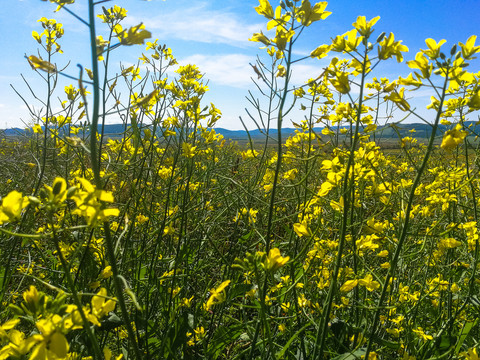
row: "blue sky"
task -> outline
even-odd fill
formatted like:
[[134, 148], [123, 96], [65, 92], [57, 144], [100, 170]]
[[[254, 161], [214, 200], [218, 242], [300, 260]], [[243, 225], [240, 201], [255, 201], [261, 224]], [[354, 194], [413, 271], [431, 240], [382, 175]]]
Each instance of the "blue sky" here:
[[[258, 0], [153, 0], [149, 1], [133, 0], [116, 0], [101, 5], [108, 7], [116, 4], [129, 10], [125, 25], [134, 25], [143, 22], [154, 38], [170, 47], [180, 64], [195, 63], [209, 81], [209, 90], [204, 103], [213, 102], [224, 114], [216, 126], [234, 129], [242, 129], [238, 117], [247, 118], [244, 108], [250, 106], [245, 98], [249, 89], [255, 90], [251, 77], [255, 77], [249, 63], [254, 63], [257, 55], [264, 56], [264, 50], [259, 50], [259, 43], [248, 42], [252, 34], [262, 29], [265, 33], [266, 19], [256, 13], [254, 7], [258, 5]], [[366, 16], [367, 20], [376, 16], [381, 17], [375, 27], [377, 35], [384, 31], [394, 33], [411, 51], [405, 55], [406, 60], [412, 59], [420, 48], [426, 48], [424, 40], [430, 37], [436, 40], [447, 39], [445, 49], [449, 49], [457, 41], [465, 42], [470, 35], [477, 35], [479, 27], [480, 0], [440, 1], [337, 0], [329, 2], [327, 9], [332, 15], [306, 29], [295, 51], [295, 56], [302, 57], [321, 44], [328, 43], [330, 38], [350, 30], [358, 15]], [[24, 104], [11, 88], [10, 83], [22, 94], [27, 102], [41, 109], [21, 77], [23, 75], [37, 96], [44, 98], [46, 90], [40, 78], [29, 66], [23, 55], [37, 54], [38, 43], [30, 36], [33, 30], [42, 32], [38, 19], [43, 16], [56, 19], [64, 25], [65, 35], [60, 41], [65, 54], [55, 56], [59, 66], [72, 62], [65, 72], [77, 76], [77, 62], [89, 68], [87, 28], [64, 11], [54, 13], [56, 5], [38, 0], [3, 0], [9, 4], [0, 14], [0, 45], [3, 50], [0, 59], [0, 128], [11, 127], [24, 127], [22, 120], [28, 124], [31, 120]], [[328, 59], [301, 62], [294, 68], [293, 81], [298, 84], [318, 75]], [[145, 47], [140, 45], [116, 50], [112, 59], [125, 65], [135, 64]], [[393, 60], [375, 69], [375, 76], [393, 78], [410, 73], [405, 63], [398, 65]], [[69, 8], [86, 18], [86, 0], [78, 0]], [[60, 88], [67, 84], [66, 79], [61, 79]], [[429, 95], [424, 94], [425, 104], [429, 103]], [[278, 2], [271, 0], [272, 6], [276, 6]], [[250, 128], [254, 127], [253, 123], [247, 122]]]

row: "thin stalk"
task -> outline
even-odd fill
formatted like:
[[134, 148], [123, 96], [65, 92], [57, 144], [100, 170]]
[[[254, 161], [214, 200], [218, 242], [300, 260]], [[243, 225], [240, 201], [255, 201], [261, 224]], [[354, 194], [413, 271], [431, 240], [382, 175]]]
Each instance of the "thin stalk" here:
[[[292, 42], [290, 42], [288, 48], [286, 64], [286, 73], [282, 97], [278, 111], [277, 122], [277, 159], [275, 172], [270, 200], [269, 208], [265, 249], [267, 256], [270, 249], [270, 240], [273, 224], [273, 218], [275, 199], [279, 175], [282, 163], [282, 131], [281, 131], [283, 120], [283, 111], [288, 93], [289, 77], [291, 68]], [[264, 311], [265, 307], [265, 298], [267, 282], [267, 277], [266, 275], [260, 292], [261, 318], [266, 320]], [[257, 326], [251, 348], [249, 358], [253, 358], [260, 326], [262, 322], [258, 321]], [[267, 328], [267, 335], [271, 335]], [[269, 324], [265, 323], [265, 327]]]
[[349, 206], [354, 204], [353, 196], [354, 192], [350, 193], [350, 189], [354, 186], [354, 175], [353, 171], [350, 179], [350, 171], [354, 164], [354, 151], [359, 140], [359, 131], [361, 116], [361, 110], [363, 102], [363, 95], [365, 78], [367, 49], [365, 49], [365, 54], [362, 66], [362, 75], [360, 87], [359, 101], [358, 106], [354, 137], [353, 142], [351, 139], [351, 146], [347, 164], [343, 181], [343, 186], [342, 193], [344, 196], [344, 203], [341, 228], [340, 237], [334, 271], [332, 275], [326, 302], [326, 308], [322, 317], [322, 321], [317, 330], [314, 351], [312, 359], [321, 358], [325, 342], [327, 329], [334, 295], [337, 285], [337, 280], [341, 264], [342, 256], [346, 241], [347, 229], [347, 225], [350, 215]]
[[52, 230], [54, 243], [59, 257], [62, 264], [67, 282], [73, 297], [74, 302], [77, 307], [86, 331], [94, 352], [94, 359], [104, 359], [98, 343], [97, 339], [94, 334], [91, 327], [89, 322], [83, 310], [83, 308], [72, 278], [70, 273], [70, 269], [68, 265], [60, 247], [58, 239], [57, 239], [55, 227], [53, 223], [53, 217], [52, 220]]
[[368, 359], [375, 335], [376, 329], [378, 326], [383, 303], [385, 300], [390, 281], [393, 277], [395, 272], [403, 245], [407, 237], [407, 232], [409, 225], [410, 215], [412, 208], [413, 199], [415, 195], [415, 192], [420, 182], [422, 175], [425, 170], [433, 148], [437, 129], [442, 111], [446, 91], [448, 83], [448, 72], [447, 72], [442, 90], [439, 106], [428, 145], [427, 150], [422, 163], [417, 173], [409, 195], [409, 199], [405, 213], [405, 219], [397, 245], [394, 256], [391, 262], [391, 266], [388, 273], [383, 286], [381, 295], [377, 305], [373, 323], [371, 327], [365, 358]]
[[[98, 127], [100, 91], [99, 86], [99, 72], [97, 55], [96, 50], [96, 38], [95, 23], [94, 0], [89, 0], [89, 21], [92, 70], [93, 74], [93, 106], [90, 130], [90, 156], [95, 183], [98, 189], [102, 189], [103, 185], [100, 175], [100, 166], [97, 154], [97, 141], [96, 136]], [[136, 360], [141, 358], [135, 334], [132, 328], [124, 297], [122, 283], [119, 275], [112, 238], [110, 231], [110, 223], [106, 221], [103, 225], [105, 234], [105, 239], [107, 254], [112, 271], [116, 295], [120, 306], [127, 330], [129, 341], [134, 350]]]

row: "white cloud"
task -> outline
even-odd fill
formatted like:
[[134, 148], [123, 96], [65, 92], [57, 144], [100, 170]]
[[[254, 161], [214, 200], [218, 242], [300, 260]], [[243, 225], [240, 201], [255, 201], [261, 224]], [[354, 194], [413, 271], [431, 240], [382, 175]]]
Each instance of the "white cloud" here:
[[[212, 84], [229, 86], [237, 88], [250, 89], [254, 87], [252, 79], [257, 80], [257, 77], [250, 64], [256, 64], [256, 57], [238, 53], [234, 54], [223, 54], [215, 55], [195, 54], [178, 60], [181, 65], [189, 64], [194, 64], [198, 66], [202, 73], [205, 73], [205, 79], [210, 81]], [[292, 66], [292, 74], [291, 85], [299, 86], [304, 85], [310, 78], [315, 78], [321, 74], [323, 70], [322, 65], [298, 64]]]
[[291, 81], [295, 86], [299, 86], [303, 85], [310, 79], [314, 79], [318, 77], [324, 71], [322, 66], [318, 65], [302, 64], [300, 63], [292, 65], [292, 77]]
[[[208, 43], [220, 43], [227, 44], [238, 47], [245, 47], [249, 44], [248, 40], [254, 32], [257, 32], [265, 26], [261, 23], [255, 24], [245, 24], [235, 13], [219, 10], [211, 10], [206, 8], [206, 4], [202, 4], [186, 9], [181, 9], [155, 16], [151, 16], [143, 21], [147, 30], [152, 31], [154, 37]], [[126, 17], [125, 25], [135, 25], [142, 21], [133, 17]]]
[[179, 60], [179, 63], [183, 65], [190, 63], [198, 66], [202, 73], [205, 73], [205, 79], [211, 82], [219, 85], [223, 85], [240, 88], [248, 88], [252, 86], [251, 77], [255, 75], [249, 63], [254, 63], [256, 58], [242, 54], [212, 55], [195, 54]]

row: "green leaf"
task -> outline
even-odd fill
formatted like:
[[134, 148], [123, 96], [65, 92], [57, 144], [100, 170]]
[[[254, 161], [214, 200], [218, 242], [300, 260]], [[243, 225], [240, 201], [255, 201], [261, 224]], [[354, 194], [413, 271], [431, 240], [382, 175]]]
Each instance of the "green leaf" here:
[[305, 329], [311, 325], [311, 323], [308, 323], [300, 329], [290, 338], [282, 349], [281, 351], [277, 352], [275, 356], [276, 356], [277, 359], [282, 359], [285, 353], [288, 349], [292, 343]]
[[442, 353], [446, 351], [452, 346], [454, 345], [456, 341], [456, 337], [454, 336], [447, 335], [443, 335], [438, 339], [437, 340], [437, 350], [438, 350]]
[[332, 359], [333, 360], [354, 360], [359, 359], [366, 354], [366, 348], [361, 348], [351, 352], [342, 354]]
[[244, 330], [244, 324], [234, 325], [226, 326], [218, 328], [209, 344], [207, 351], [207, 359], [217, 359], [221, 354], [227, 345], [230, 345], [243, 334]]
[[478, 320], [467, 322], [465, 323], [460, 334], [459, 335], [456, 347], [455, 348], [455, 354], [459, 353], [463, 344], [472, 328], [477, 324], [479, 320], [477, 319]]
[[228, 299], [230, 300], [235, 298], [239, 296], [243, 296], [249, 291], [252, 289], [252, 285], [250, 284], [235, 284], [235, 286], [230, 289], [228, 293]]

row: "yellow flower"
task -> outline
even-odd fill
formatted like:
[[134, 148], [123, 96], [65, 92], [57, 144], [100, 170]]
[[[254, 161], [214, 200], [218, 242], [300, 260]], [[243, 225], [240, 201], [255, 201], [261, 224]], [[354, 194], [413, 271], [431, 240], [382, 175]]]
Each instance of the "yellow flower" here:
[[[420, 52], [416, 54], [415, 60], [409, 61], [407, 61], [407, 65], [411, 68], [416, 69], [420, 69], [422, 73], [422, 77], [426, 79], [430, 77], [433, 69], [433, 64], [429, 63], [428, 59], [425, 57], [424, 53]], [[421, 76], [417, 73], [414, 73], [419, 77]]]
[[330, 70], [329, 74], [330, 74], [329, 80], [331, 84], [336, 90], [342, 94], [347, 94], [350, 90], [350, 85], [348, 77], [348, 73], [340, 71], [336, 71]]
[[58, 359], [62, 359], [66, 358], [69, 348], [69, 344], [65, 336], [61, 331], [63, 320], [61, 316], [56, 314], [47, 319], [41, 319], [37, 321], [36, 326], [41, 334], [35, 335], [31, 337], [37, 344], [33, 349], [29, 359], [30, 360]]
[[309, 0], [303, 0], [300, 8], [297, 13], [297, 21], [301, 23], [302, 25], [306, 26], [310, 26], [313, 22], [326, 19], [332, 12], [324, 11], [328, 3], [324, 1], [319, 2], [312, 6]]
[[151, 38], [151, 32], [145, 30], [145, 27], [142, 23], [135, 26], [130, 27], [127, 31], [122, 29], [120, 25], [115, 26], [114, 29], [121, 44], [128, 46], [138, 44], [144, 44], [146, 38]]
[[440, 49], [441, 45], [445, 43], [447, 41], [443, 39], [438, 42], [438, 43], [434, 40], [430, 38], [429, 38], [425, 40], [425, 41], [429, 49], [427, 50], [420, 50], [431, 59], [435, 59], [439, 57], [440, 53]]
[[455, 128], [451, 130], [446, 131], [443, 138], [441, 145], [441, 147], [445, 150], [450, 151], [456, 148], [464, 139], [467, 136], [468, 132], [466, 131], [461, 130], [462, 128], [461, 124], [457, 124]]
[[217, 289], [213, 288], [210, 290], [211, 294], [205, 306], [206, 311], [210, 310], [213, 305], [219, 304], [225, 301], [226, 297], [225, 288], [230, 284], [231, 280], [227, 280], [223, 282], [216, 288]]
[[272, 248], [274, 249], [270, 249], [269, 253], [265, 260], [263, 264], [264, 268], [268, 271], [275, 271], [286, 264], [290, 258], [289, 256], [284, 257], [280, 254], [280, 250], [277, 248]]
[[244, 151], [239, 154], [241, 155], [243, 160], [254, 158], [258, 156], [259, 154], [259, 152], [255, 150], [249, 149], [246, 151]]
[[58, 205], [64, 203], [67, 198], [67, 185], [66, 180], [60, 177], [56, 177], [53, 182], [52, 187], [48, 186], [49, 185], [44, 185], [47, 191], [47, 199], [51, 204]]
[[421, 339], [425, 341], [428, 340], [433, 340], [433, 336], [431, 335], [429, 335], [424, 332], [422, 327], [418, 327], [417, 329], [412, 329]]
[[34, 69], [40, 69], [47, 72], [48, 73], [55, 73], [56, 71], [56, 66], [53, 64], [49, 62], [35, 56], [36, 55], [32, 55], [27, 58], [27, 59], [33, 70]]
[[[111, 351], [108, 347], [104, 347], [103, 352], [105, 359], [106, 360], [112, 360], [112, 357], [113, 355]], [[123, 354], [121, 354], [115, 358], [115, 360], [119, 360], [123, 359]], [[87, 360], [87, 358], [83, 358], [81, 359]]]
[[477, 37], [476, 35], [471, 35], [473, 36], [470, 36], [466, 43], [467, 44], [464, 44], [460, 42], [459, 44], [461, 48], [462, 52], [462, 55], [465, 60], [468, 60], [475, 59], [475, 57], [473, 57], [474, 54], [480, 52], [480, 46], [475, 46], [475, 42]]
[[101, 19], [102, 19], [104, 23], [111, 23], [122, 20], [127, 16], [127, 10], [116, 5], [114, 7], [109, 9], [103, 8], [103, 10], [104, 14], [96, 15]]
[[195, 154], [196, 146], [192, 146], [190, 143], [183, 142], [182, 145], [182, 150], [183, 156], [185, 156], [187, 158], [191, 158], [196, 155]]
[[254, 33], [250, 39], [248, 40], [251, 41], [256, 42], [260, 42], [267, 46], [269, 46], [271, 43], [270, 39], [263, 34], [263, 32], [259, 32], [261, 33]]
[[480, 360], [480, 358], [476, 348], [472, 348], [467, 351], [469, 352], [464, 352], [460, 353], [460, 355], [465, 357], [466, 360]]
[[273, 41], [276, 45], [278, 49], [278, 50], [282, 51], [286, 49], [286, 44], [290, 41], [295, 33], [295, 31], [293, 30], [285, 30], [282, 26], [278, 26], [276, 30], [276, 35]]
[[311, 52], [310, 55], [313, 58], [317, 58], [319, 59], [323, 58], [327, 56], [330, 49], [330, 46], [328, 45], [321, 45]]
[[35, 124], [32, 129], [33, 129], [33, 131], [34, 133], [43, 134], [43, 130], [41, 126], [42, 125], [36, 124]]
[[109, 43], [109, 41], [104, 40], [102, 36], [100, 35], [99, 34], [96, 38], [96, 52], [98, 61], [102, 61], [104, 59], [102, 55], [104, 51], [105, 45], [106, 47]]
[[[422, 82], [415, 79], [414, 80], [413, 76], [411, 72], [407, 77], [408, 78], [403, 78], [399, 77], [398, 84], [403, 85], [410, 85], [418, 87], [422, 85]], [[412, 130], [414, 130], [413, 128]]]
[[11, 319], [7, 321], [2, 325], [0, 327], [0, 339], [7, 337], [7, 333], [6, 331], [12, 330], [20, 321], [20, 319]]
[[380, 287], [380, 283], [377, 283], [379, 282], [373, 280], [373, 276], [370, 274], [368, 274], [364, 279], [360, 279], [358, 283], [359, 285], [364, 286], [368, 289], [367, 290], [371, 292], [379, 288]]
[[375, 23], [381, 18], [378, 16], [372, 19], [367, 23], [366, 21], [366, 17], [364, 16], [359, 16], [356, 21], [352, 25], [357, 29], [360, 34], [361, 35], [367, 38], [370, 36], [373, 31], [372, 28]]
[[356, 280], [348, 280], [340, 287], [340, 291], [343, 292], [349, 292], [355, 288], [358, 284], [358, 280], [354, 279]]
[[276, 75], [278, 77], [285, 77], [286, 75], [286, 68], [282, 65], [278, 65], [278, 71]]
[[102, 271], [100, 275], [100, 276], [102, 279], [106, 279], [112, 276], [113, 274], [111, 267], [112, 266], [106, 266]]
[[0, 225], [4, 223], [13, 221], [19, 218], [23, 209], [28, 205], [28, 200], [18, 191], [14, 190], [7, 195], [2, 199], [2, 203], [0, 207]]
[[392, 91], [389, 95], [385, 96], [385, 100], [390, 100], [394, 102], [402, 111], [407, 111], [411, 108], [409, 104], [404, 97], [404, 94], [405, 88], [401, 88], [399, 92], [395, 91]]
[[79, 189], [70, 197], [75, 201], [77, 207], [72, 213], [82, 216], [86, 219], [88, 225], [95, 226], [98, 222], [102, 222], [111, 216], [119, 216], [119, 209], [111, 208], [104, 208], [104, 202], [112, 203], [114, 200], [112, 193], [104, 190], [98, 190], [87, 180], [83, 178], [76, 178], [83, 188], [83, 190]]
[[274, 16], [273, 8], [272, 7], [268, 0], [259, 0], [260, 5], [254, 8], [258, 14], [265, 16], [268, 19], [272, 19]]
[[113, 311], [116, 305], [116, 299], [110, 299], [106, 300], [107, 295], [107, 291], [105, 288], [101, 288], [97, 294], [92, 298], [91, 303], [91, 312], [86, 314], [89, 321], [98, 326], [101, 326], [101, 323], [98, 321], [110, 312]]

